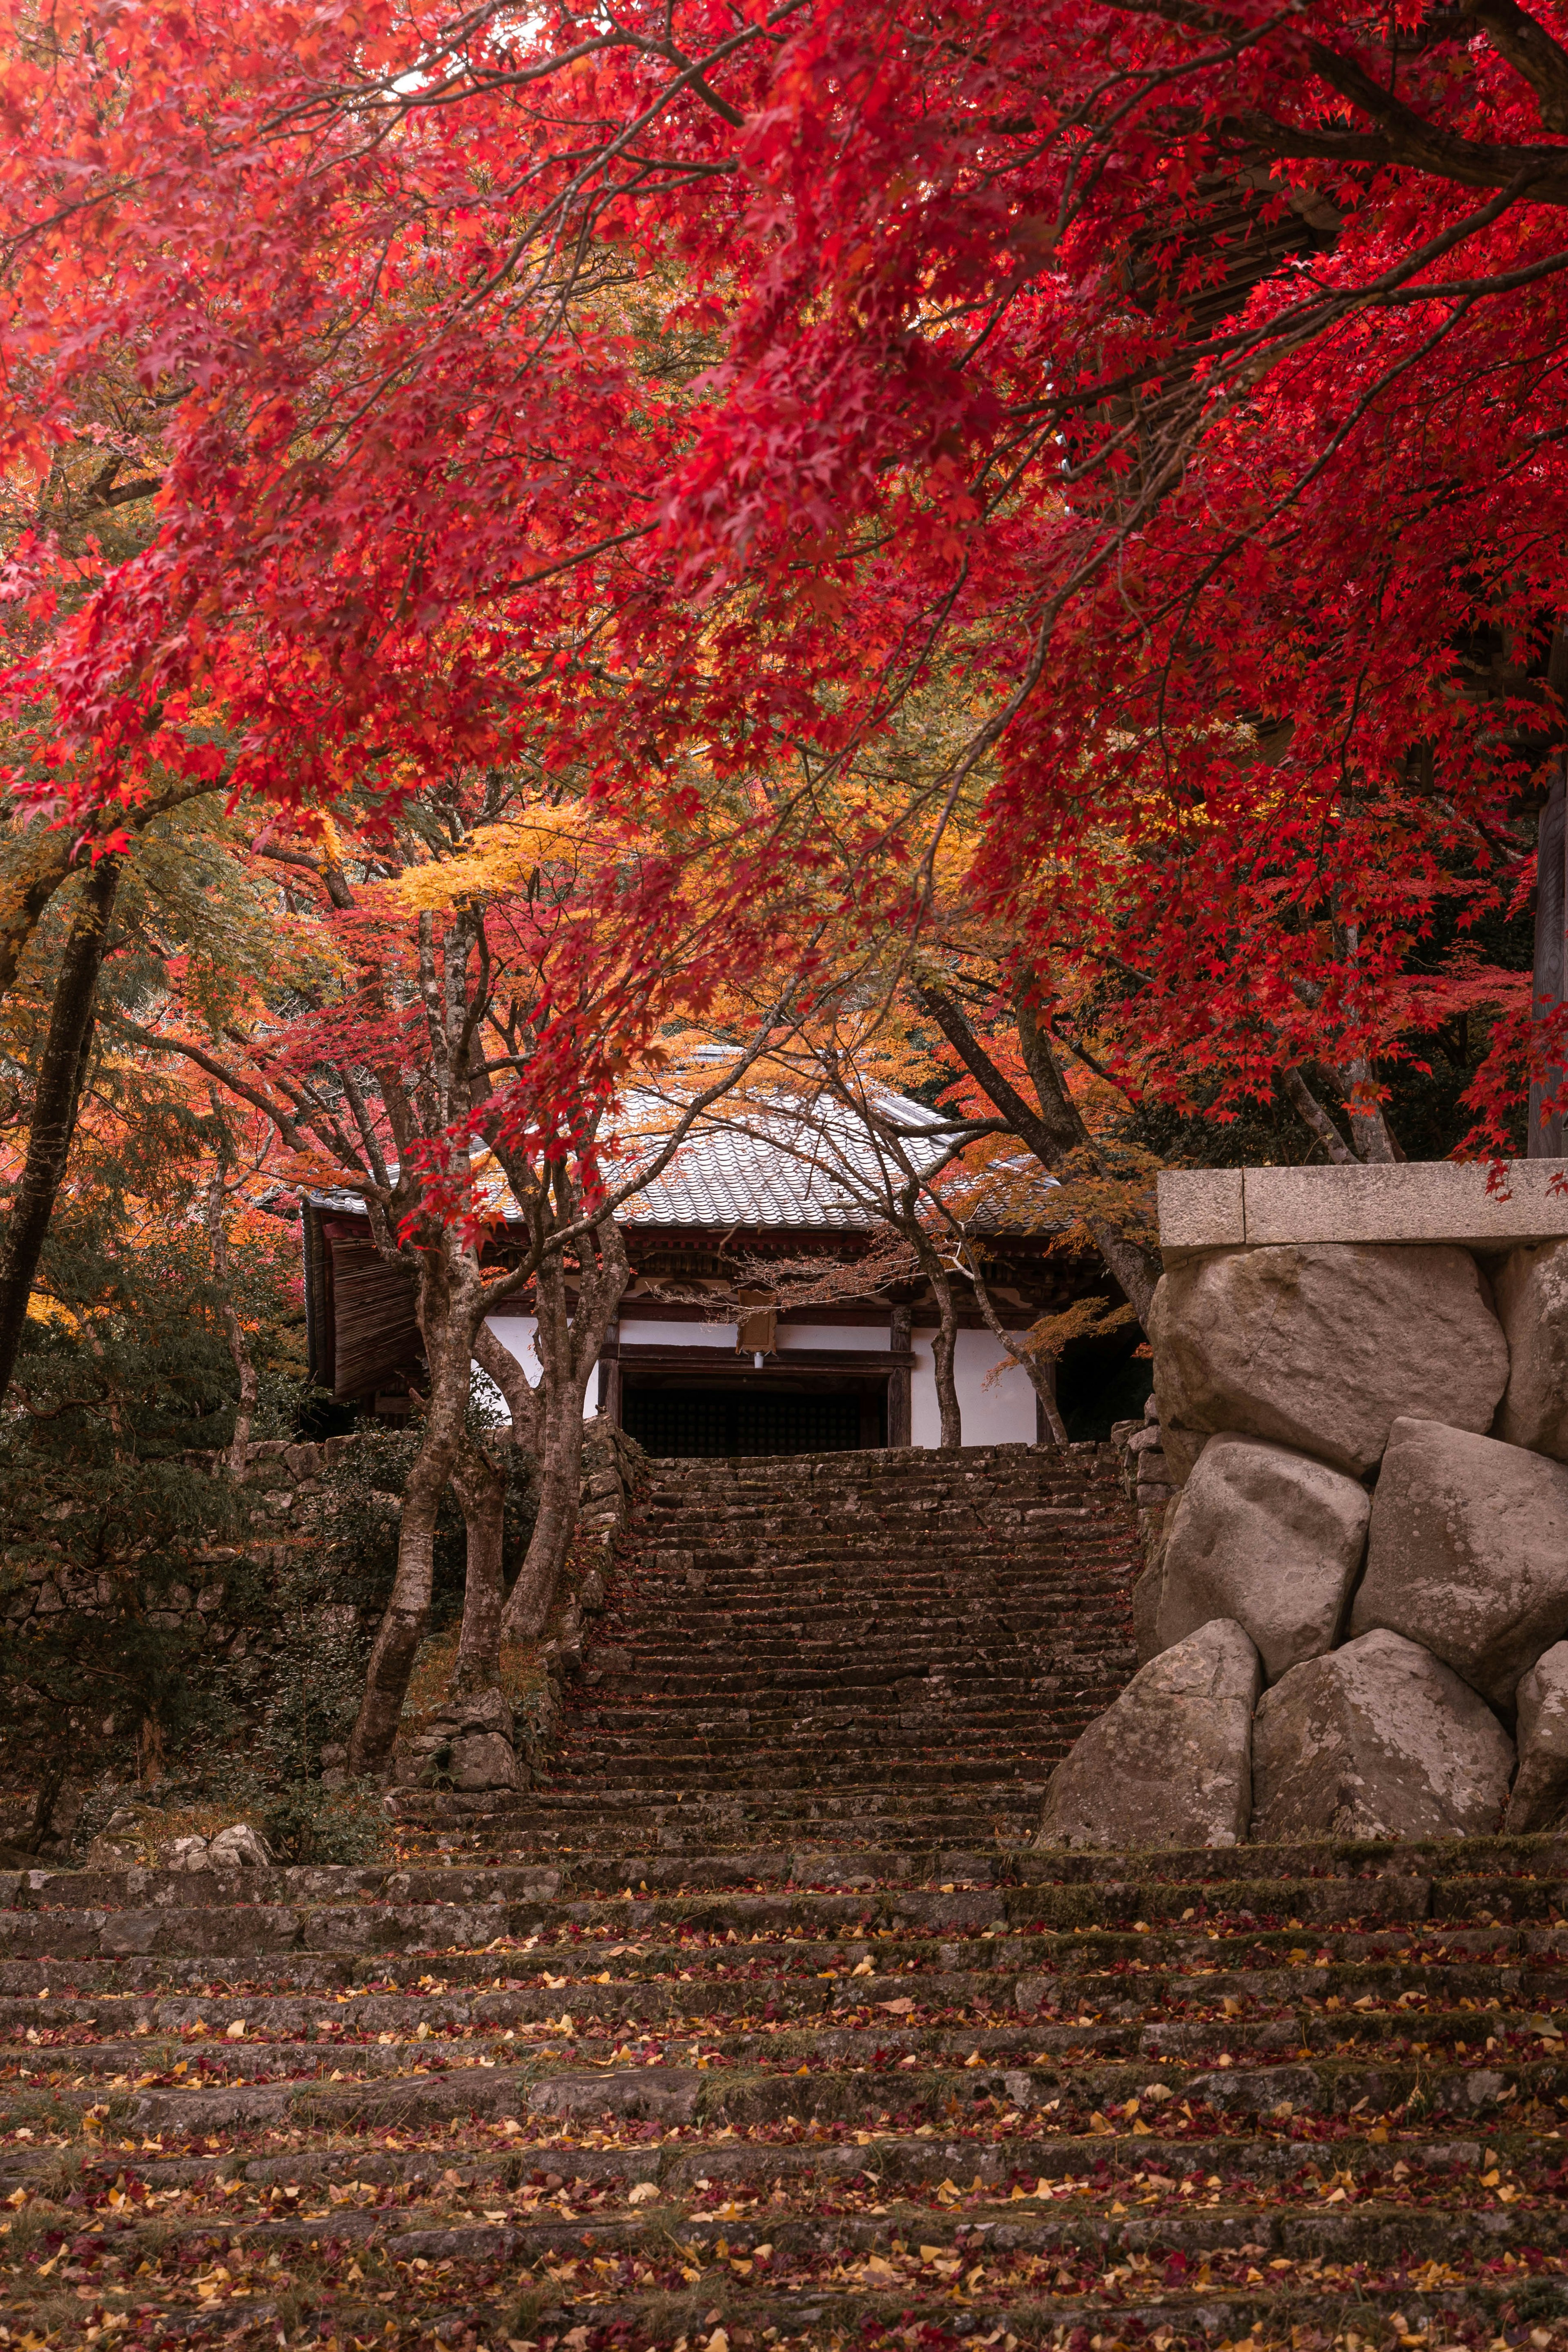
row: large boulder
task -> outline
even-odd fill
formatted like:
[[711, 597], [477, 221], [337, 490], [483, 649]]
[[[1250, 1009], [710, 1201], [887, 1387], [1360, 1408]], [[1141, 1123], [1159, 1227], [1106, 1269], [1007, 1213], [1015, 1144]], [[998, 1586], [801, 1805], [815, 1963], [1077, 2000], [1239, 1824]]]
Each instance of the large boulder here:
[[1224, 1433], [1210, 1440], [1175, 1505], [1165, 1549], [1156, 1621], [1158, 1645], [1162, 1650], [1218, 1617], [1240, 1623], [1259, 1652], [1266, 1682], [1274, 1683], [1290, 1668], [1332, 1647], [1365, 1547], [1371, 1500], [1360, 1482], [1308, 1456], [1257, 1438]]
[[1140, 1666], [1146, 1664], [1169, 1644], [1159, 1639], [1158, 1616], [1163, 1583], [1165, 1549], [1180, 1500], [1179, 1495], [1168, 1502], [1158, 1528], [1144, 1538], [1145, 1567], [1134, 1581], [1131, 1593], [1131, 1609], [1136, 1660]]
[[1261, 1700], [1254, 1727], [1252, 1838], [1259, 1843], [1318, 1837], [1414, 1838], [1480, 1834], [1494, 1831], [1507, 1796], [1514, 1753], [1512, 1743], [1483, 1700], [1426, 1650], [1394, 1633], [1379, 1630], [1290, 1670]]
[[1395, 1422], [1373, 1503], [1366, 1570], [1352, 1606], [1349, 1629], [1352, 1637], [1381, 1627], [1424, 1644], [1498, 1708], [1510, 1707], [1520, 1678], [1548, 1646], [1568, 1634], [1568, 1468], [1522, 1449], [1439, 1423], [1410, 1418]]
[[1433, 1245], [1291, 1244], [1211, 1253], [1172, 1267], [1157, 1286], [1149, 1325], [1166, 1455], [1184, 1478], [1195, 1433], [1239, 1432], [1301, 1449], [1354, 1475], [1363, 1475], [1379, 1462], [1395, 1417], [1413, 1414], [1478, 1432], [1489, 1429], [1508, 1375], [1508, 1349], [1471, 1256], [1459, 1248]]
[[1513, 1252], [1504, 1262], [1496, 1279], [1497, 1310], [1510, 1348], [1510, 1378], [1494, 1431], [1498, 1439], [1568, 1462], [1568, 1242], [1550, 1242]]
[[1131, 1590], [1131, 1601], [1135, 1657], [1140, 1666], [1151, 1662], [1164, 1646], [1159, 1638], [1158, 1619], [1163, 1583], [1163, 1563], [1162, 1552], [1158, 1551], [1136, 1580]]
[[1046, 1796], [1040, 1846], [1119, 1847], [1234, 1845], [1246, 1839], [1249, 1811], [1251, 1723], [1261, 1679], [1257, 1650], [1238, 1625], [1221, 1620], [1206, 1626], [1142, 1667], [1110, 1707], [1089, 1726], [1054, 1773]]
[[1511, 1834], [1561, 1828], [1568, 1815], [1568, 1641], [1554, 1644], [1521, 1680], [1516, 1696], [1519, 1764], [1503, 1827]]

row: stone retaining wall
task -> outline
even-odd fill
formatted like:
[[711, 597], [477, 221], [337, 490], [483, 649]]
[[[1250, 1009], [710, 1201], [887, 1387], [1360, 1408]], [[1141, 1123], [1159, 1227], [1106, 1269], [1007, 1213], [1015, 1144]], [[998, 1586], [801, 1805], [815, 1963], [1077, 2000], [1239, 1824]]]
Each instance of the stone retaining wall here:
[[1058, 1770], [1047, 1801], [1047, 1843], [1217, 1843], [1321, 1836], [1424, 1836], [1551, 1828], [1568, 1817], [1568, 1195], [1552, 1190], [1552, 1168], [1527, 1162], [1489, 1189], [1484, 1168], [1440, 1166], [1172, 1172], [1160, 1180], [1164, 1272], [1151, 1316], [1155, 1409], [1129, 1444], [1149, 1560], [1133, 1599], [1142, 1671]]
[[[259, 1441], [250, 1447], [246, 1473], [240, 1484], [241, 1513], [248, 1529], [236, 1544], [216, 1542], [193, 1556], [194, 1585], [174, 1585], [166, 1595], [168, 1608], [152, 1612], [152, 1622], [165, 1628], [184, 1627], [199, 1635], [207, 1650], [238, 1661], [265, 1645], [266, 1636], [253, 1625], [227, 1622], [224, 1613], [225, 1582], [241, 1545], [259, 1568], [277, 1573], [286, 1565], [288, 1553], [304, 1540], [307, 1517], [300, 1505], [322, 1493], [321, 1470], [341, 1459], [356, 1440], [345, 1434], [318, 1444], [288, 1440]], [[16, 1626], [69, 1609], [89, 1610], [107, 1602], [111, 1596], [96, 1577], [77, 1577], [34, 1561], [5, 1610], [6, 1622]], [[220, 1475], [220, 1458], [205, 1454], [187, 1458], [196, 1466]]]
[[[240, 1554], [270, 1588], [302, 1559], [317, 1558], [332, 1538], [313, 1508], [328, 1491], [322, 1474], [350, 1458], [362, 1439], [352, 1433], [321, 1441], [268, 1440], [253, 1443], [238, 1493], [242, 1527], [233, 1541], [214, 1541], [193, 1554], [191, 1581], [173, 1587], [153, 1622], [196, 1633], [207, 1658], [236, 1667], [262, 1693], [290, 1672], [275, 1612], [254, 1611], [245, 1619], [228, 1614], [225, 1603]], [[585, 1429], [578, 1532], [551, 1635], [541, 1650], [543, 1675], [514, 1710], [486, 1696], [481, 1723], [441, 1726], [435, 1748], [473, 1737], [472, 1753], [460, 1747], [453, 1759], [458, 1785], [518, 1787], [548, 1758], [558, 1734], [565, 1684], [581, 1670], [593, 1618], [604, 1608], [612, 1548], [631, 1517], [643, 1454], [635, 1441], [603, 1421]], [[5, 1606], [6, 1622], [15, 1626], [68, 1611], [90, 1612], [110, 1601], [98, 1580], [35, 1564]], [[372, 1627], [351, 1602], [316, 1602], [310, 1619], [311, 1637], [332, 1650], [367, 1641]], [[25, 1834], [31, 1822], [32, 1792], [0, 1793], [0, 1842]], [[51, 1824], [57, 1837], [69, 1833], [83, 1793], [70, 1782], [58, 1799]], [[337, 1788], [346, 1781], [344, 1748], [330, 1743], [320, 1750], [323, 1783]], [[393, 1777], [421, 1780], [424, 1762], [400, 1747]], [[190, 1466], [226, 1477], [222, 1456], [187, 1456]], [[387, 1493], [374, 1498], [395, 1517], [399, 1497]]]

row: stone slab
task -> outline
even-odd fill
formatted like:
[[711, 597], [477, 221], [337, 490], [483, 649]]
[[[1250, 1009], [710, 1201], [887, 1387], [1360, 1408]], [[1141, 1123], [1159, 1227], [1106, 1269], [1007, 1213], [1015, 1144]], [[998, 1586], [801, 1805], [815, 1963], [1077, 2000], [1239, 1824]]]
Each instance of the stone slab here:
[[1560, 1163], [1551, 1160], [1505, 1163], [1500, 1191], [1488, 1192], [1488, 1163], [1409, 1162], [1388, 1165], [1163, 1171], [1157, 1182], [1162, 1247], [1173, 1254], [1220, 1247], [1291, 1243], [1445, 1243], [1486, 1251], [1568, 1237], [1568, 1190], [1553, 1191]]
[[1202, 1248], [1228, 1244], [1234, 1246], [1245, 1243], [1244, 1172], [1240, 1168], [1212, 1170], [1165, 1170], [1157, 1178], [1158, 1215], [1161, 1243], [1164, 1249]]

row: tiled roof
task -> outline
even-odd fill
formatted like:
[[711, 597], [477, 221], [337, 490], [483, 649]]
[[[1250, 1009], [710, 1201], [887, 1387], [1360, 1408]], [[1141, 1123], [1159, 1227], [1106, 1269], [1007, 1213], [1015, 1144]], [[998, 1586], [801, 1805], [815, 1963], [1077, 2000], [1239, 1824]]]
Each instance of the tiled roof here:
[[[749, 1112], [742, 1122], [731, 1110], [721, 1123], [699, 1128], [683, 1144], [668, 1168], [629, 1201], [622, 1222], [665, 1227], [703, 1229], [741, 1227], [867, 1232], [879, 1223], [872, 1202], [888, 1189], [880, 1156], [865, 1130], [847, 1110], [822, 1099], [804, 1112], [784, 1106]], [[939, 1128], [942, 1116], [912, 1099], [889, 1093], [879, 1097], [879, 1107], [904, 1129]], [[941, 1156], [942, 1143], [935, 1134], [929, 1142], [904, 1139], [913, 1166], [931, 1166]], [[312, 1195], [319, 1208], [358, 1213], [362, 1205], [355, 1194], [337, 1191]], [[506, 1212], [511, 1207], [510, 1192], [499, 1185], [492, 1194]], [[627, 1105], [647, 1119], [647, 1103]], [[1056, 1181], [1032, 1169], [1043, 1188]], [[970, 1223], [984, 1226], [994, 1223], [982, 1213]]]
[[[879, 1221], [864, 1196], [883, 1192], [878, 1152], [858, 1123], [838, 1107], [817, 1103], [807, 1117], [785, 1108], [747, 1114], [742, 1123], [700, 1128], [686, 1141], [668, 1169], [627, 1205], [630, 1217], [661, 1226], [726, 1227], [736, 1224], [798, 1229], [870, 1230]], [[888, 1095], [880, 1106], [905, 1127], [932, 1127], [941, 1116], [905, 1097]], [[929, 1165], [941, 1155], [935, 1139], [929, 1144], [905, 1145], [915, 1165]]]

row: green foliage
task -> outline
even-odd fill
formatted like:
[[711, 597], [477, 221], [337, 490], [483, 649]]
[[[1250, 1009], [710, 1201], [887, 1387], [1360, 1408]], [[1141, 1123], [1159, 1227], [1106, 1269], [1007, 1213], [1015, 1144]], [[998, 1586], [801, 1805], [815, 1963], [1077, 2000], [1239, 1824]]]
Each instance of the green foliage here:
[[[282, 1530], [265, 1504], [266, 1467], [237, 1487], [221, 1466], [233, 1433], [236, 1379], [221, 1313], [226, 1297], [236, 1304], [262, 1370], [256, 1434], [290, 1435], [308, 1397], [291, 1364], [292, 1235], [287, 1225], [231, 1244], [228, 1279], [217, 1285], [200, 1219], [157, 1218], [138, 1231], [113, 1191], [57, 1217], [15, 1386], [0, 1415], [0, 1769], [22, 1785], [100, 1781], [82, 1824], [89, 1836], [133, 1781], [163, 1808], [215, 1802], [256, 1823], [284, 1859], [356, 1860], [376, 1849], [385, 1827], [372, 1794], [321, 1787], [321, 1749], [345, 1740], [362, 1692], [366, 1655], [395, 1570], [399, 1497], [418, 1441], [416, 1431], [370, 1428], [325, 1466], [317, 1492], [301, 1496]], [[459, 1508], [447, 1497], [437, 1533], [433, 1633], [456, 1627], [462, 1610], [466, 1537]], [[532, 1524], [529, 1462], [508, 1450], [507, 1566], [515, 1574]], [[473, 1433], [483, 1436], [490, 1417], [476, 1407]]]
[[378, 1793], [362, 1786], [334, 1795], [315, 1780], [297, 1779], [285, 1783], [261, 1804], [258, 1825], [278, 1861], [284, 1864], [359, 1864], [375, 1859], [384, 1850], [389, 1823]]
[[[234, 1381], [202, 1239], [188, 1229], [159, 1227], [134, 1246], [89, 1209], [58, 1216], [45, 1261], [41, 1318], [30, 1321], [16, 1380], [0, 1420], [0, 1603], [9, 1621], [0, 1632], [0, 1679], [6, 1747], [68, 1759], [74, 1772], [128, 1735], [137, 1739], [143, 1769], [153, 1769], [170, 1743], [216, 1729], [222, 1703], [200, 1667], [201, 1633], [184, 1622], [195, 1598], [215, 1580], [214, 1547], [234, 1533], [233, 1496], [194, 1454], [225, 1444], [231, 1431]], [[42, 1610], [16, 1622], [27, 1589], [40, 1592]], [[230, 1586], [245, 1578], [244, 1563], [226, 1559], [222, 1573]]]
[[[384, 1608], [395, 1570], [398, 1532], [397, 1505], [419, 1446], [416, 1428], [389, 1429], [372, 1423], [362, 1428], [351, 1451], [324, 1472], [320, 1525], [333, 1555], [333, 1596], [376, 1622]], [[430, 1636], [437, 1637], [460, 1622], [466, 1575], [466, 1528], [458, 1505], [449, 1489], [442, 1497], [436, 1532]], [[503, 1566], [509, 1586], [521, 1564], [538, 1507], [531, 1456], [509, 1446], [491, 1450], [507, 1473]], [[495, 1416], [481, 1403], [470, 1408], [469, 1433], [482, 1441], [495, 1427]]]

